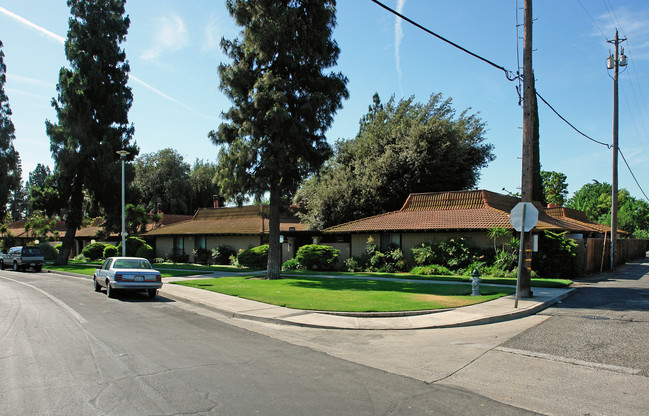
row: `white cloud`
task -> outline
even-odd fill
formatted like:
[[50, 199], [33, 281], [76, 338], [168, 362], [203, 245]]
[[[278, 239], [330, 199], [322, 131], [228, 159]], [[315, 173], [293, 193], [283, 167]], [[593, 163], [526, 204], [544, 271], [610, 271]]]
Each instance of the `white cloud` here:
[[598, 19], [605, 34], [609, 39], [613, 39], [615, 30], [619, 29], [619, 37], [627, 37], [627, 42], [622, 43], [622, 46], [628, 45], [625, 49], [633, 51], [632, 59], [641, 60], [649, 59], [649, 10], [631, 11], [627, 6], [623, 6], [615, 10], [602, 14]]
[[160, 57], [163, 53], [173, 52], [181, 49], [188, 45], [189, 41], [189, 36], [185, 24], [180, 16], [173, 14], [173, 15], [155, 19], [154, 22], [157, 26], [157, 30], [154, 37], [153, 45], [142, 54], [141, 58], [148, 60], [155, 60]]
[[[400, 48], [403, 37], [402, 23], [403, 21], [400, 17], [396, 16], [395, 19], [395, 26], [394, 30], [395, 34], [395, 59], [396, 69], [398, 80], [399, 86], [401, 90], [401, 95], [403, 95], [403, 89], [401, 84], [402, 76], [400, 50]], [[397, 7], [396, 11], [401, 14], [405, 6], [406, 0], [398, 0]]]

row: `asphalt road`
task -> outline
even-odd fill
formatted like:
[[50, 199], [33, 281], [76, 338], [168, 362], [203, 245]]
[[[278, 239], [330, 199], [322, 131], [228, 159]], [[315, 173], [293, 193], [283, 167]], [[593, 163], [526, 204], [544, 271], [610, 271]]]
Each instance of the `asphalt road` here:
[[591, 363], [605, 367], [628, 369], [630, 373], [649, 377], [649, 347], [647, 343], [649, 330], [649, 264], [633, 263], [625, 266], [613, 276], [599, 275], [605, 278], [599, 281], [583, 281], [577, 283], [578, 291], [558, 305], [541, 313], [552, 318], [506, 342], [503, 347], [563, 357], [577, 361]]
[[144, 294], [125, 294], [109, 300], [104, 293], [94, 293], [89, 279], [59, 276], [45, 273], [0, 271], [0, 415], [144, 415], [211, 414], [234, 415], [425, 415], [476, 415], [480, 414], [517, 415], [531, 413], [455, 386], [428, 383], [370, 367], [228, 324], [161, 297], [150, 302]]

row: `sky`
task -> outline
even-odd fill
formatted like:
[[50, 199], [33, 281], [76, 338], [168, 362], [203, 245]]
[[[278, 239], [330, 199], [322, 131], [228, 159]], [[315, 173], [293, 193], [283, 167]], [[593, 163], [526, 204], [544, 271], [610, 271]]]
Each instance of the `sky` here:
[[[516, 88], [519, 83], [509, 81], [501, 71], [449, 45], [385, 11], [370, 0], [338, 0], [337, 23], [333, 36], [341, 50], [337, 66], [330, 70], [342, 72], [348, 79], [349, 99], [345, 100], [326, 136], [329, 142], [356, 137], [360, 120], [377, 92], [383, 101], [412, 97], [418, 102], [426, 102], [431, 94], [440, 93], [451, 100], [458, 114], [465, 110], [477, 114], [486, 124], [485, 142], [493, 144], [496, 160], [481, 170], [478, 188], [498, 192], [519, 192], [521, 180], [522, 113]], [[533, 59], [537, 90], [563, 117], [591, 138], [607, 144], [612, 143], [613, 119], [613, 78], [605, 63], [613, 48], [609, 42], [618, 28], [628, 63], [619, 76], [619, 146], [641, 187], [637, 186], [621, 157], [619, 161], [619, 188], [626, 188], [634, 197], [646, 199], [642, 191], [649, 194], [649, 53], [649, 3], [645, 0], [538, 0], [534, 2]], [[230, 62], [220, 49], [220, 38], [234, 39], [240, 31], [228, 14], [224, 0], [130, 0], [125, 4], [131, 23], [127, 39], [123, 45], [131, 68], [129, 85], [135, 98], [129, 116], [141, 154], [173, 147], [192, 165], [196, 159], [215, 162], [218, 150], [207, 135], [222, 122], [221, 114], [232, 105], [219, 89], [218, 64]], [[54, 168], [44, 121], [57, 121], [50, 101], [56, 96], [59, 69], [67, 65], [63, 45], [68, 27], [69, 10], [65, 0], [0, 0], [0, 33], [7, 69], [5, 89], [13, 113], [12, 120], [16, 128], [15, 146], [21, 157], [24, 179], [40, 162]], [[384, 0], [385, 4], [432, 31], [515, 73], [522, 59], [523, 0]], [[612, 150], [580, 135], [539, 102], [541, 169], [566, 173], [570, 195], [587, 183], [612, 181]]]

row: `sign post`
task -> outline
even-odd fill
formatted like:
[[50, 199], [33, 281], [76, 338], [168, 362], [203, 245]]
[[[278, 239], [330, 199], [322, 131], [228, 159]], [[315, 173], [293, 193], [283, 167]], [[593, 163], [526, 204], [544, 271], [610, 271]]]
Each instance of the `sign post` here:
[[510, 214], [510, 222], [514, 229], [521, 233], [520, 238], [519, 254], [516, 289], [514, 308], [518, 308], [518, 303], [520, 296], [520, 291], [521, 271], [523, 266], [524, 252], [524, 243], [525, 233], [531, 231], [538, 222], [538, 218], [539, 210], [530, 202], [520, 202], [512, 210]]

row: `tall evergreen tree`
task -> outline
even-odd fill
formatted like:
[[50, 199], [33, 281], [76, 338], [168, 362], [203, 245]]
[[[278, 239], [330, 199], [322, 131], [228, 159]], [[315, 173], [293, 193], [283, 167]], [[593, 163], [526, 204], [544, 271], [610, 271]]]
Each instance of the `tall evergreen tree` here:
[[234, 104], [223, 116], [226, 121], [208, 135], [215, 144], [220, 145], [218, 181], [226, 198], [241, 201], [246, 194], [260, 197], [269, 192], [269, 249], [267, 278], [279, 278], [280, 264], [279, 222], [282, 199], [293, 194], [304, 176], [318, 170], [331, 153], [324, 134], [332, 123], [334, 114], [341, 106], [342, 99], [347, 98], [346, 77], [339, 73], [323, 73], [336, 64], [339, 53], [338, 45], [331, 37], [335, 22], [335, 0], [228, 0], [225, 4], [238, 25], [243, 27], [241, 40], [222, 40], [221, 46], [233, 63], [219, 65], [220, 87]]
[[51, 142], [52, 155], [55, 162], [54, 172], [66, 222], [66, 232], [56, 263], [64, 265], [73, 246], [76, 231], [82, 223], [84, 190], [105, 209], [108, 215], [119, 215], [121, 179], [121, 166], [116, 151], [122, 149], [129, 151], [131, 158], [138, 154], [138, 147], [130, 142], [135, 128], [128, 123], [128, 112], [132, 103], [132, 91], [127, 85], [129, 68], [125, 53], [119, 45], [125, 40], [130, 21], [125, 15], [124, 0], [67, 0], [71, 15], [65, 49], [70, 68], [61, 68], [57, 85], [58, 97], [51, 101], [58, 118], [58, 123], [46, 122], [46, 130]]
[[2, 50], [3, 45], [0, 40], [0, 221], [4, 221], [7, 211], [7, 204], [12, 196], [19, 192], [21, 188], [21, 167], [19, 155], [15, 149], [13, 143], [15, 136], [15, 128], [11, 120], [12, 113], [9, 104], [9, 100], [4, 90], [4, 86], [6, 81], [6, 66], [4, 63], [4, 53]]

